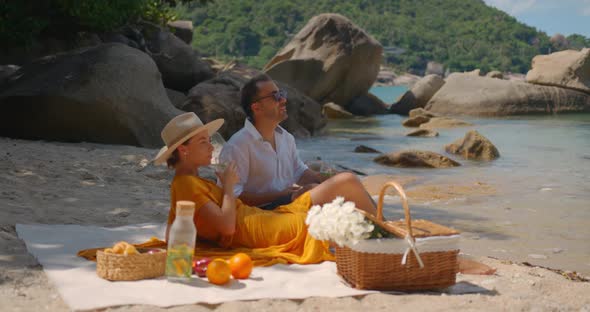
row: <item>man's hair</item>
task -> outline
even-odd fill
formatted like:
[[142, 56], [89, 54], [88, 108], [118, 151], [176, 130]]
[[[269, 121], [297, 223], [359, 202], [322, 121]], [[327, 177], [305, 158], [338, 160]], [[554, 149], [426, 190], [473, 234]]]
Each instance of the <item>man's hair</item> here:
[[271, 77], [266, 74], [261, 74], [252, 78], [247, 82], [244, 85], [241, 90], [241, 103], [242, 107], [248, 118], [253, 119], [253, 113], [251, 107], [253, 101], [256, 97], [258, 92], [258, 83], [262, 82], [273, 81]]

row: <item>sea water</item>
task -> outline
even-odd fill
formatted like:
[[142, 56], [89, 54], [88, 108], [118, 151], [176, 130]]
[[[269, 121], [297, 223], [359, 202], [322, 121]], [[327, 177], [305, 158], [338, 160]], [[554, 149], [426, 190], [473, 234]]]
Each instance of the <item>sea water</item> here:
[[[471, 128], [438, 129], [440, 136], [433, 138], [407, 137], [408, 128], [401, 126], [403, 116], [387, 115], [349, 120], [330, 120], [326, 130], [326, 135], [298, 141], [298, 149], [303, 160], [321, 159], [334, 164], [339, 164], [370, 174], [387, 174], [418, 177], [417, 182], [409, 187], [422, 183], [430, 185], [463, 185], [473, 183], [485, 183], [495, 190], [491, 196], [461, 196], [446, 200], [437, 200], [413, 205], [410, 197], [413, 217], [423, 218], [454, 227], [462, 231], [461, 252], [477, 255], [490, 256], [579, 272], [590, 276], [590, 114], [567, 114], [563, 115], [529, 116], [489, 119], [458, 117], [475, 125]], [[374, 154], [353, 153], [354, 148], [362, 144], [386, 152], [416, 149], [436, 152], [457, 160], [463, 166], [445, 169], [392, 168], [373, 163]], [[490, 162], [464, 160], [459, 156], [446, 154], [443, 147], [462, 137], [469, 129], [475, 129], [490, 140], [499, 150], [500, 158]], [[394, 219], [403, 217], [400, 205], [387, 205], [385, 214]]]

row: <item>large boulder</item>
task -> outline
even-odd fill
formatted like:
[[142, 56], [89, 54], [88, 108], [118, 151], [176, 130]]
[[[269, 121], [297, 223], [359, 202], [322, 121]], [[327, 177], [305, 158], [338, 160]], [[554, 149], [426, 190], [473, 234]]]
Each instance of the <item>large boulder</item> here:
[[409, 73], [404, 73], [397, 76], [394, 80], [394, 85], [401, 85], [405, 86], [409, 88], [413, 87], [413, 85], [423, 77]]
[[432, 74], [437, 75], [441, 77], [443, 77], [445, 73], [444, 66], [444, 65], [433, 61], [429, 61], [427, 64], [425, 72], [425, 74], [423, 75], [427, 76]]
[[169, 99], [173, 106], [178, 108], [181, 109], [184, 105], [184, 103], [187, 97], [184, 93], [174, 90], [170, 89], [166, 89], [166, 93]]
[[430, 100], [425, 108], [430, 111], [438, 114], [449, 115], [462, 114], [476, 116], [499, 116], [523, 114], [555, 113], [566, 112], [590, 112], [590, 95], [574, 90], [548, 86], [541, 86], [519, 81], [514, 81], [483, 77], [478, 77], [467, 74], [455, 73], [449, 76], [443, 86]]
[[502, 72], [498, 71], [491, 71], [487, 73], [486, 76], [487, 77], [491, 78], [504, 79], [504, 76]]
[[396, 74], [391, 69], [385, 68], [382, 67], [378, 73], [376, 80], [374, 84], [374, 85], [381, 86], [389, 86], [394, 85], [394, 79], [396, 78]]
[[532, 61], [532, 69], [526, 74], [526, 81], [530, 83], [567, 88], [584, 92], [590, 94], [590, 48], [585, 48], [580, 51], [572, 50], [567, 50], [554, 53], [547, 55], [539, 55], [534, 57]]
[[412, 117], [402, 121], [402, 125], [405, 127], [418, 127], [422, 124], [426, 123], [432, 118], [427, 116], [421, 115], [413, 117]]
[[[0, 50], [0, 64], [9, 64], [22, 65], [44, 56], [67, 52], [68, 51], [82, 48], [96, 46], [103, 43], [99, 36], [93, 33], [81, 32], [67, 38], [54, 38], [47, 34], [36, 38], [32, 38], [31, 42], [25, 45], [21, 44], [10, 45], [3, 41]], [[21, 20], [22, 23], [29, 23], [29, 21]], [[9, 5], [3, 2], [3, 7]], [[58, 35], [60, 37], [66, 37], [68, 36]]]
[[445, 82], [439, 75], [431, 74], [421, 79], [395, 103], [389, 109], [390, 113], [406, 115], [412, 110], [416, 108], [423, 108], [437, 91], [443, 86]]
[[407, 133], [406, 132], [406, 136], [417, 137], [435, 137], [439, 135], [440, 134], [436, 131], [428, 129], [418, 129], [416, 130], [411, 131]]
[[383, 165], [395, 167], [414, 168], [418, 167], [423, 168], [446, 168], [460, 166], [459, 163], [449, 158], [434, 152], [414, 150], [408, 150], [395, 153], [385, 154], [379, 156], [374, 159], [375, 162]]
[[193, 39], [194, 30], [193, 27], [193, 22], [189, 20], [175, 20], [177, 21], [172, 21], [167, 24], [173, 31], [174, 34], [186, 43], [190, 45]]
[[471, 130], [466, 133], [464, 137], [450, 144], [445, 146], [445, 150], [449, 153], [456, 154], [468, 159], [482, 160], [489, 161], [498, 158], [500, 155], [496, 147], [485, 137], [475, 130]]
[[162, 79], [165, 87], [182, 92], [186, 92], [200, 82], [213, 78], [214, 74], [210, 64], [200, 59], [199, 53], [186, 43], [170, 32], [158, 26], [147, 23], [142, 23], [142, 32], [147, 44], [148, 51], [156, 63], [162, 75]]
[[0, 135], [14, 138], [37, 139], [74, 142], [85, 141], [112, 144], [123, 144], [150, 147], [160, 147], [163, 143], [160, 136], [161, 130], [170, 119], [182, 112], [173, 107], [168, 99], [161, 80], [161, 76], [153, 60], [145, 53], [121, 44], [107, 44], [91, 48], [73, 51], [68, 53], [45, 57], [24, 66], [10, 77], [0, 88]]
[[331, 102], [323, 105], [322, 110], [323, 115], [327, 118], [330, 119], [351, 119], [355, 116], [351, 113], [342, 108], [340, 105]]
[[[431, 117], [428, 121], [420, 124], [419, 127], [423, 129], [433, 129], [448, 128], [465, 127], [474, 126], [471, 123], [456, 119], [448, 117]], [[422, 115], [413, 118], [427, 117]]]
[[[229, 139], [233, 134], [243, 127], [246, 116], [240, 104], [240, 90], [247, 80], [261, 73], [255, 69], [238, 64], [233, 64], [233, 66], [221, 72], [214, 78], [201, 83], [190, 90], [187, 99], [181, 109], [194, 112], [205, 122], [219, 118], [224, 118], [226, 122], [220, 133], [225, 139]], [[288, 96], [287, 108], [288, 118], [281, 125], [296, 137], [307, 137], [319, 133], [327, 123], [322, 114], [320, 104], [297, 90], [283, 83], [278, 82], [278, 87], [287, 90]]]
[[378, 114], [386, 114], [388, 109], [386, 104], [380, 99], [376, 96], [370, 93], [369, 93], [355, 97], [351, 102], [346, 109], [355, 115], [368, 116]]
[[435, 117], [439, 117], [438, 115], [426, 110], [422, 108], [418, 108], [411, 110], [409, 113], [409, 117], [411, 118], [419, 116], [424, 116], [430, 118]]
[[322, 103], [333, 102], [342, 106], [348, 110], [352, 100], [359, 96], [365, 95], [376, 79], [382, 59], [382, 48], [381, 44], [360, 28], [343, 16], [336, 14], [322, 14], [312, 18], [307, 24], [287, 45], [276, 54], [264, 68], [264, 71], [277, 80], [287, 83], [313, 99]]

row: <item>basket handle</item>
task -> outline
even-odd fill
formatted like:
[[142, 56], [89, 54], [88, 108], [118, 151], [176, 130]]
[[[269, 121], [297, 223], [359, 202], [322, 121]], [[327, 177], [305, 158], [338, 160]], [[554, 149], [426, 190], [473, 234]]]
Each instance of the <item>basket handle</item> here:
[[385, 192], [388, 187], [394, 187], [399, 194], [402, 201], [402, 205], [404, 209], [406, 225], [408, 230], [408, 235], [414, 240], [411, 224], [411, 217], [406, 194], [401, 185], [394, 181], [389, 181], [384, 184], [380, 192], [379, 197], [377, 208], [377, 220], [384, 221], [383, 214], [383, 203]]

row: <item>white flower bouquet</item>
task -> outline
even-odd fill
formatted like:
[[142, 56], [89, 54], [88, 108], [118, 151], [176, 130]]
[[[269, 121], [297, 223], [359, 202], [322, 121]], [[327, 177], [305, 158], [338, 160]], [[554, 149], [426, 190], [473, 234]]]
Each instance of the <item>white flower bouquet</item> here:
[[366, 219], [363, 214], [357, 211], [354, 203], [349, 201], [345, 202], [343, 197], [338, 197], [330, 203], [324, 204], [322, 208], [318, 205], [312, 206], [309, 211], [306, 220], [308, 226], [308, 232], [316, 239], [321, 240], [332, 241], [341, 247], [346, 246], [355, 245], [361, 240], [369, 238], [375, 227], [373, 223]]

